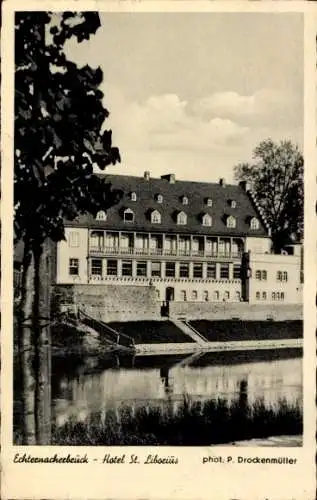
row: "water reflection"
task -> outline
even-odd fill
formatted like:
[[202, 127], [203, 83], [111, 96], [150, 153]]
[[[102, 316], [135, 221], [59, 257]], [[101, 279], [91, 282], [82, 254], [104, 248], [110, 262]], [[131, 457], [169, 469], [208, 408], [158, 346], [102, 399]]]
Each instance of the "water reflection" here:
[[192, 400], [203, 400], [221, 397], [230, 402], [235, 399], [239, 399], [241, 404], [252, 403], [259, 398], [263, 398], [266, 404], [275, 406], [281, 398], [292, 404], [302, 400], [302, 353], [300, 349], [282, 349], [278, 350], [221, 353], [195, 354], [188, 356], [157, 356], [128, 358], [110, 357], [106, 359], [88, 358], [83, 361], [77, 359], [67, 360], [67, 372], [64, 363], [57, 359], [53, 360], [54, 384], [52, 388], [54, 404], [53, 412], [57, 424], [61, 425], [71, 417], [82, 421], [91, 413], [117, 407], [123, 403], [134, 405], [156, 405], [160, 406], [168, 404], [174, 409], [183, 401], [184, 394], [189, 395]]

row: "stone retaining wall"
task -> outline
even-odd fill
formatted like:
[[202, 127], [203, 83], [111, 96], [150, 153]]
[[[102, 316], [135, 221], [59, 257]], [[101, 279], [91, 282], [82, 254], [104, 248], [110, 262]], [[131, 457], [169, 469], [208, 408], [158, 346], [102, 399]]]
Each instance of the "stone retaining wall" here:
[[[161, 320], [161, 304], [156, 298], [155, 288], [150, 286], [112, 285], [77, 285], [55, 285], [53, 293], [53, 306], [58, 309], [63, 306], [73, 305], [80, 308], [90, 315], [105, 322], [116, 321]], [[171, 318], [185, 318], [189, 320], [201, 319], [212, 320], [229, 320], [233, 319], [248, 320], [264, 320], [271, 319], [276, 321], [297, 320], [303, 320], [303, 307], [299, 304], [252, 304], [241, 302], [216, 303], [208, 302], [182, 302], [174, 301], [169, 303], [169, 314]]]
[[221, 304], [206, 302], [171, 302], [169, 308], [169, 313], [171, 317], [185, 317], [189, 320], [201, 319], [216, 320], [229, 320], [234, 319], [247, 320], [251, 321], [256, 320], [260, 321], [270, 319], [277, 321], [295, 320], [299, 320], [303, 319], [303, 307], [299, 304], [289, 304], [285, 305], [281, 304], [275, 305], [269, 304], [267, 305], [263, 304], [235, 303], [219, 303]]
[[148, 320], [160, 319], [160, 305], [156, 300], [155, 288], [150, 287], [134, 286], [94, 285], [56, 285], [54, 288], [54, 304], [57, 309], [61, 307], [64, 308], [73, 305], [95, 318], [106, 322], [117, 321], [125, 321]]

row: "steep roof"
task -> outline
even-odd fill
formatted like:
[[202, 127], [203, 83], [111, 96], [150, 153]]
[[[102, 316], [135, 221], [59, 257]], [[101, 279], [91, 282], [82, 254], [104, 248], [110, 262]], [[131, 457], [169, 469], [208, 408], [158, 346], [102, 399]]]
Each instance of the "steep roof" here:
[[[72, 226], [108, 229], [159, 232], [166, 232], [188, 234], [252, 236], [267, 236], [268, 232], [260, 215], [257, 211], [255, 205], [245, 190], [240, 185], [222, 185], [215, 183], [184, 181], [178, 180], [171, 182], [166, 178], [162, 179], [154, 178], [147, 179], [140, 177], [117, 175], [105, 175], [106, 182], [111, 183], [114, 189], [120, 189], [124, 192], [124, 196], [118, 204], [107, 210], [107, 221], [98, 221], [90, 214], [79, 216], [75, 221], [66, 223], [67, 226]], [[150, 213], [154, 210], [158, 210], [161, 215], [161, 224], [151, 223]], [[187, 216], [187, 225], [177, 225], [176, 218], [178, 212], [185, 212]], [[134, 222], [124, 222], [123, 213], [128, 208], [134, 211]], [[202, 216], [207, 213], [212, 216], [212, 226], [202, 226]], [[226, 218], [231, 215], [236, 218], [236, 228], [227, 228], [226, 223]], [[250, 230], [250, 221], [252, 217], [258, 218], [260, 223], [258, 230]], [[157, 197], [160, 193], [163, 197], [163, 202], [158, 204]], [[184, 196], [188, 198], [188, 204], [184, 205], [181, 200]], [[131, 201], [131, 193], [136, 193], [136, 201]], [[212, 207], [207, 206], [207, 198], [212, 199]], [[233, 199], [236, 203], [236, 208], [230, 207]]]

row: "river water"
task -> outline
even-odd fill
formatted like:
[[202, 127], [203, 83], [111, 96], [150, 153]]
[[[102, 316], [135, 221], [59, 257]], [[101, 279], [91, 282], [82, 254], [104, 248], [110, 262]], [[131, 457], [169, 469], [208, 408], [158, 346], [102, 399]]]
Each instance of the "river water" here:
[[302, 349], [277, 349], [269, 350], [240, 352], [210, 353], [191, 355], [165, 356], [143, 356], [132, 358], [113, 356], [100, 359], [94, 357], [83, 359], [73, 358], [53, 359], [52, 395], [53, 399], [53, 418], [57, 425], [61, 425], [71, 418], [80, 421], [86, 419], [90, 414], [116, 408], [123, 404], [128, 404], [134, 407], [141, 405], [160, 406], [168, 404], [176, 408], [183, 400], [185, 394], [193, 401], [222, 398], [230, 402], [238, 398], [242, 391], [251, 403], [260, 398], [269, 406], [276, 406], [280, 400], [285, 400], [290, 404], [298, 403], [302, 406]]

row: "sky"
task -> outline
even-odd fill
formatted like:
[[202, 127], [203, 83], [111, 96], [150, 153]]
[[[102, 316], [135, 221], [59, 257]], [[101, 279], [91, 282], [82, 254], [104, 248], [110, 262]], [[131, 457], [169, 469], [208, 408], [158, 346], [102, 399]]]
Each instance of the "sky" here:
[[254, 147], [261, 141], [269, 137], [277, 141], [288, 139], [302, 147], [303, 121], [303, 17], [297, 13], [105, 13], [101, 15], [101, 27], [89, 41], [79, 44], [68, 42], [67, 55], [81, 65], [100, 66], [104, 74], [102, 89], [104, 93], [104, 105], [111, 112], [105, 126], [113, 130], [113, 144], [119, 147], [123, 163], [107, 168], [108, 173], [142, 176], [144, 171], [149, 170], [154, 178], [172, 172], [178, 179], [216, 182], [220, 176], [232, 183], [234, 164], [251, 160]]

